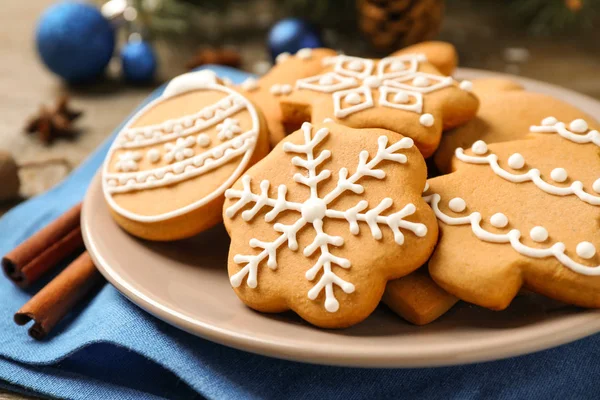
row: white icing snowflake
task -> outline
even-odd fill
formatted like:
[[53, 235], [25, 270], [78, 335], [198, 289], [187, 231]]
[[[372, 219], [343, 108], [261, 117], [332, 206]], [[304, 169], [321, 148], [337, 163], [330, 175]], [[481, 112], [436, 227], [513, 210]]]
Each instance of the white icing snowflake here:
[[268, 197], [270, 182], [264, 179], [260, 184], [260, 193], [253, 193], [251, 189], [251, 177], [247, 175], [242, 178], [242, 190], [230, 189], [225, 192], [227, 199], [240, 199], [225, 210], [229, 219], [249, 204], [253, 204], [252, 208], [243, 211], [240, 216], [246, 221], [251, 221], [264, 206], [272, 208], [265, 216], [265, 221], [272, 222], [284, 211], [292, 211], [299, 214], [295, 222], [289, 225], [274, 222], [273, 229], [281, 234], [277, 239], [268, 242], [253, 238], [248, 244], [253, 248], [263, 249], [259, 254], [235, 255], [234, 262], [246, 265], [229, 279], [234, 287], [239, 287], [246, 277], [246, 283], [251, 289], [257, 286], [257, 269], [264, 260], [269, 268], [277, 269], [277, 251], [285, 242], [293, 252], [298, 250], [297, 233], [307, 225], [312, 225], [316, 235], [314, 241], [303, 248], [303, 256], [309, 257], [316, 252], [320, 252], [318, 260], [305, 274], [306, 279], [313, 281], [322, 270], [322, 276], [307, 294], [312, 301], [324, 290], [325, 294], [325, 309], [329, 312], [336, 312], [339, 308], [339, 303], [334, 294], [334, 284], [347, 293], [354, 292], [355, 286], [336, 275], [333, 267], [348, 269], [352, 266], [350, 260], [332, 254], [332, 247], [341, 247], [345, 240], [340, 236], [331, 236], [323, 230], [323, 221], [327, 218], [347, 221], [351, 234], [358, 235], [360, 230], [359, 223], [366, 223], [374, 239], [382, 240], [380, 225], [386, 225], [393, 233], [395, 242], [401, 246], [404, 242], [404, 235], [400, 229], [408, 230], [419, 237], [425, 236], [428, 230], [424, 224], [405, 221], [404, 218], [415, 213], [416, 207], [411, 202], [397, 212], [387, 215], [381, 215], [393, 205], [392, 198], [384, 198], [376, 207], [369, 209], [368, 201], [362, 200], [348, 210], [337, 210], [328, 206], [347, 191], [357, 194], [363, 194], [365, 189], [359, 182], [364, 176], [382, 180], [386, 175], [384, 171], [376, 168], [382, 161], [387, 160], [403, 164], [407, 162], [407, 155], [395, 153], [399, 150], [411, 148], [414, 142], [408, 137], [388, 146], [388, 139], [385, 135], [378, 138], [378, 151], [369, 161], [370, 155], [365, 149], [359, 153], [357, 170], [352, 174], [345, 168], [340, 169], [336, 187], [324, 196], [319, 195], [318, 184], [331, 178], [331, 171], [326, 168], [317, 173], [317, 168], [331, 156], [330, 150], [323, 150], [315, 156], [315, 150], [330, 132], [327, 128], [321, 128], [311, 137], [312, 125], [306, 122], [302, 127], [304, 134], [304, 144], [285, 143], [283, 147], [284, 152], [300, 154], [290, 159], [293, 165], [307, 170], [307, 174], [296, 173], [293, 178], [295, 182], [308, 188], [310, 194], [303, 203], [286, 201], [287, 186], [282, 184], [277, 187], [277, 198]]
[[230, 139], [232, 139], [234, 135], [243, 132], [237, 120], [232, 118], [226, 118], [223, 122], [217, 125], [218, 132], [217, 136], [219, 140], [224, 141]]
[[192, 148], [196, 142], [196, 138], [190, 136], [186, 138], [178, 138], [175, 143], [166, 143], [165, 148], [167, 152], [164, 157], [165, 161], [168, 163], [175, 161], [181, 161], [187, 158], [192, 157], [195, 153]]
[[[334, 115], [338, 118], [342, 118], [359, 111], [375, 107], [377, 102], [380, 106], [414, 112], [420, 115], [423, 111], [423, 95], [452, 85], [454, 81], [451, 77], [439, 76], [418, 71], [420, 62], [426, 61], [426, 56], [419, 54], [414, 54], [394, 57], [390, 57], [380, 60], [376, 66], [373, 60], [355, 57], [343, 56], [331, 57], [324, 60], [326, 65], [334, 65], [333, 71], [323, 74], [298, 80], [296, 84], [296, 89], [303, 89], [326, 93], [331, 93], [334, 104]], [[425, 126], [433, 126], [432, 115], [420, 121]], [[379, 89], [379, 96], [377, 100], [372, 92]]]
[[142, 157], [141, 153], [132, 151], [128, 151], [119, 155], [116, 165], [117, 170], [123, 172], [138, 171], [138, 162]]

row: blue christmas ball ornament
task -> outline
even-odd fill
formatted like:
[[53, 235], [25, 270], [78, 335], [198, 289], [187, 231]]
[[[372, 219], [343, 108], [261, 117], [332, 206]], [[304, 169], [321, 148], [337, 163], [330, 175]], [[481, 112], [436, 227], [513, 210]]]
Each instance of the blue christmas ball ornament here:
[[144, 41], [131, 41], [124, 46], [121, 51], [122, 72], [125, 79], [126, 80], [133, 83], [144, 83], [152, 80], [156, 71], [157, 63], [155, 55], [151, 45]]
[[268, 36], [268, 44], [273, 60], [280, 54], [286, 52], [293, 54], [303, 48], [312, 48], [323, 47], [323, 43], [317, 30], [310, 24], [302, 19], [294, 18], [288, 18], [277, 22], [271, 29]]
[[47, 9], [42, 16], [38, 23], [36, 37], [37, 49], [43, 61], [50, 70], [69, 82], [79, 82], [91, 80], [102, 73], [112, 57], [115, 45], [115, 33], [109, 21], [104, 18], [98, 9], [88, 4], [77, 2], [61, 2]]

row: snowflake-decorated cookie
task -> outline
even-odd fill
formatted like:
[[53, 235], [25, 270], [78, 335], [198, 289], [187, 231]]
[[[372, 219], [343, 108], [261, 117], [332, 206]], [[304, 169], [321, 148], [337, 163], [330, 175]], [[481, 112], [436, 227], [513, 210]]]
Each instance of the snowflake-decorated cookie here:
[[262, 115], [250, 101], [239, 93], [220, 84], [212, 71], [200, 71], [183, 75], [171, 81], [160, 97], [149, 104], [130, 119], [118, 134], [106, 158], [102, 173], [102, 182], [105, 198], [117, 222], [125, 229], [136, 236], [153, 240], [173, 240], [190, 236], [206, 229], [220, 221], [225, 190], [248, 168], [268, 152], [268, 133]]
[[252, 168], [225, 193], [227, 198], [224, 208], [225, 225], [232, 239], [228, 266], [231, 283], [239, 297], [252, 308], [266, 312], [279, 312], [291, 309], [313, 324], [322, 327], [346, 327], [361, 321], [371, 313], [380, 300], [387, 281], [409, 274], [424, 263], [431, 253], [437, 239], [437, 223], [434, 215], [421, 196], [426, 178], [426, 165], [412, 139], [382, 129], [353, 129], [333, 123], [314, 125], [305, 122], [300, 130], [290, 135], [264, 159]]
[[[260, 105], [268, 121], [272, 148], [289, 133], [297, 129], [301, 123], [310, 120], [310, 116], [290, 119], [290, 115], [283, 115], [280, 106], [281, 101], [285, 102], [297, 89], [297, 82], [321, 74], [327, 66], [327, 62], [335, 58], [338, 54], [330, 49], [301, 49], [295, 54], [282, 53], [277, 58], [274, 66], [268, 73], [259, 79], [250, 78], [239, 87], [250, 98]], [[436, 42], [426, 42], [408, 47], [392, 54], [389, 58], [394, 58], [409, 54], [420, 54], [428, 59], [430, 64], [434, 66], [445, 75], [451, 75], [457, 63], [457, 56], [454, 48], [450, 43]], [[427, 116], [422, 118], [426, 124], [431, 123], [431, 118]], [[312, 120], [320, 124], [324, 117]], [[325, 117], [333, 117], [332, 113]], [[413, 102], [409, 100], [406, 104]]]
[[439, 219], [440, 241], [429, 263], [429, 270], [432, 277], [442, 288], [462, 299], [491, 309], [502, 309], [508, 306], [521, 287], [567, 303], [585, 307], [600, 307], [600, 132], [590, 128], [585, 120], [581, 119], [563, 123], [551, 116], [529, 130], [539, 136], [536, 140], [522, 140], [489, 145], [482, 141], [475, 142], [470, 149], [456, 149], [457, 172], [428, 180], [429, 188], [424, 194]]
[[452, 128], [462, 124], [474, 117], [478, 106], [478, 100], [470, 91], [470, 83], [466, 81], [459, 84], [451, 77], [441, 74], [423, 53], [412, 53], [410, 48], [383, 59], [378, 60], [339, 55], [323, 58], [320, 70], [314, 75], [296, 80], [290, 90], [279, 94], [283, 121], [295, 125], [307, 121], [320, 122], [329, 118], [340, 124], [355, 128], [382, 128], [400, 133], [413, 139], [417, 148], [428, 158], [438, 146], [443, 130]]
[[452, 169], [451, 163], [456, 147], [469, 148], [478, 140], [482, 140], [488, 144], [521, 139], [528, 135], [530, 125], [536, 124], [548, 115], [552, 115], [562, 121], [571, 121], [577, 119], [585, 119], [591, 126], [600, 127], [593, 119], [575, 107], [556, 98], [544, 94], [524, 91], [521, 85], [511, 80], [495, 78], [473, 80], [473, 91], [478, 97], [480, 101], [480, 106], [476, 117], [462, 126], [444, 133], [434, 159], [437, 168], [444, 173], [449, 173]]

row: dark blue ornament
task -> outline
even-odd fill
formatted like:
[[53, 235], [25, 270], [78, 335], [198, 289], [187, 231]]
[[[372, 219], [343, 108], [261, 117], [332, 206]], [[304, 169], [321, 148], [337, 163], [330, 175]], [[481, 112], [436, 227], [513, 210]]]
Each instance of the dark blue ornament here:
[[61, 2], [47, 9], [42, 16], [38, 23], [36, 37], [37, 49], [43, 61], [50, 70], [70, 82], [79, 82], [92, 80], [102, 73], [112, 57], [115, 45], [115, 34], [110, 22], [104, 18], [98, 9], [88, 4], [76, 2]]
[[302, 19], [292, 18], [288, 18], [277, 22], [271, 29], [268, 36], [268, 44], [273, 60], [281, 53], [286, 52], [293, 54], [303, 48], [314, 48], [323, 47], [323, 43], [317, 30], [310, 24]]
[[142, 83], [151, 81], [154, 77], [157, 65], [155, 54], [150, 44], [144, 41], [131, 41], [124, 46], [121, 51], [122, 72], [125, 80], [134, 83]]

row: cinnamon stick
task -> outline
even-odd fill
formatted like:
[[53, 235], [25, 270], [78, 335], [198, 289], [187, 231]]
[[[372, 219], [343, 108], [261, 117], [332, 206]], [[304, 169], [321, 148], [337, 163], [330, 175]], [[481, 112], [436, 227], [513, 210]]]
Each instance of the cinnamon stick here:
[[24, 288], [28, 287], [70, 255], [83, 248], [83, 239], [81, 235], [80, 221], [81, 203], [72, 208], [11, 251], [2, 260], [2, 265], [4, 272], [10, 280], [20, 287]]
[[42, 339], [89, 293], [104, 279], [95, 267], [89, 255], [86, 251], [75, 260], [24, 305], [14, 316], [14, 321], [19, 325], [25, 325], [33, 319], [34, 323], [28, 332], [31, 337], [38, 340]]

